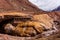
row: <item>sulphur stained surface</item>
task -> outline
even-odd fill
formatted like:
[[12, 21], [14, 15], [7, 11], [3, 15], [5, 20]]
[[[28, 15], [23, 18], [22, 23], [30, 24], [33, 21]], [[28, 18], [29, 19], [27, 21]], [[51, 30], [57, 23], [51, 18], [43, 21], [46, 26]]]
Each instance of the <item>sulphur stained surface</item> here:
[[[23, 36], [30, 36], [35, 35], [33, 36], [38, 35], [37, 33], [38, 31], [41, 35], [41, 33], [47, 35], [45, 34], [51, 35], [49, 34], [52, 30], [51, 29], [56, 26], [51, 26], [55, 24], [54, 23], [53, 21], [54, 21], [51, 17], [46, 14], [41, 14], [39, 15], [34, 15], [31, 19], [33, 20], [29, 21], [31, 20], [27, 21], [23, 22], [25, 21], [22, 22], [21, 20], [17, 25], [17, 26], [14, 27], [12, 24], [6, 24], [9, 26], [5, 26], [5, 30], [8, 30], [7, 33], [9, 33], [9, 31], [14, 34], [16, 33], [16, 35]], [[48, 30], [45, 32], [44, 33], [44, 29], [50, 29]], [[8, 29], [10, 28], [11, 30]], [[48, 31], [51, 30], [50, 32]], [[12, 31], [14, 32], [11, 32]]]

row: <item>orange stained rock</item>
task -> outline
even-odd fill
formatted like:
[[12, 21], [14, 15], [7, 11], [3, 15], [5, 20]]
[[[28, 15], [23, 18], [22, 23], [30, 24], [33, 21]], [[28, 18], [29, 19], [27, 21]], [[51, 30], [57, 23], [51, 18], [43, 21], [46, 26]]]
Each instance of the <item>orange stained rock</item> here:
[[40, 22], [42, 26], [43, 25], [46, 29], [49, 29], [53, 27], [51, 26], [55, 23], [53, 23], [53, 19], [49, 16], [46, 14], [42, 14], [38, 15], [34, 15], [32, 19], [33, 19]]

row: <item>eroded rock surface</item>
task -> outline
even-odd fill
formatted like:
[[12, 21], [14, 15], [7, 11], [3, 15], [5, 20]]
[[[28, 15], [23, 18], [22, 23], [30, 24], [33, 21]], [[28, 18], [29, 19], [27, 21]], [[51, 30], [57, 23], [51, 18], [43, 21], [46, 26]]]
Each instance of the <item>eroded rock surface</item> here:
[[[28, 0], [0, 0], [0, 16], [2, 16], [2, 18], [4, 18], [4, 15], [15, 15], [15, 16], [18, 15], [18, 16], [31, 16], [32, 17], [33, 22], [30, 21], [25, 23], [23, 22], [24, 23], [23, 25], [25, 25], [25, 24], [34, 25], [36, 29], [38, 32], [45, 32], [41, 34], [43, 34], [46, 33], [47, 34], [48, 32], [40, 31], [43, 30], [43, 29], [46, 28], [46, 29], [50, 29], [49, 33], [50, 33], [50, 31], [52, 31], [51, 28], [53, 27], [53, 28], [55, 28], [55, 25], [54, 22], [56, 22], [56, 27], [60, 25], [60, 12], [57, 11], [57, 12], [45, 12], [37, 8], [35, 5], [32, 4], [30, 2], [28, 2]], [[11, 31], [9, 30], [9, 27], [12, 28], [13, 31], [12, 32], [14, 34], [14, 30], [16, 33], [20, 35], [20, 34], [23, 35], [23, 34], [26, 35], [24, 32], [26, 32], [28, 36], [30, 36], [30, 35], [28, 35], [28, 34], [31, 34], [32, 32], [36, 34], [36, 31], [32, 27], [27, 27], [26, 31], [25, 29], [23, 29], [23, 27], [21, 27], [20, 23], [15, 28], [13, 25], [11, 25], [8, 27], [8, 29], [7, 29], [8, 31], [6, 32]], [[5, 34], [0, 34], [0, 38], [1, 40], [35, 40], [35, 38], [32, 37], [16, 37], [16, 34], [15, 35], [13, 38], [12, 36], [6, 35]], [[41, 36], [41, 35], [38, 35], [37, 38], [39, 38], [39, 36]], [[58, 23], [59, 25], [57, 25]], [[10, 27], [10, 26], [12, 26], [12, 27]], [[48, 40], [47, 38], [46, 40]], [[54, 25], [52, 26], [52, 25]], [[45, 27], [43, 28], [43, 27]], [[16, 29], [18, 29], [16, 30]], [[53, 31], [55, 31], [53, 30]], [[30, 31], [32, 31], [30, 32]], [[37, 39], [37, 40], [39, 40]], [[8, 18], [7, 18], [8, 19]], [[1, 23], [0, 24], [1, 24]], [[22, 23], [21, 24], [22, 24]], [[19, 25], [19, 26], [18, 26]], [[5, 27], [5, 26], [4, 27]], [[12, 28], [13, 27], [13, 28]], [[21, 29], [20, 29], [21, 28]], [[34, 31], [34, 32], [33, 31]], [[59, 33], [59, 32], [58, 32]], [[44, 36], [44, 35], [43, 35]]]

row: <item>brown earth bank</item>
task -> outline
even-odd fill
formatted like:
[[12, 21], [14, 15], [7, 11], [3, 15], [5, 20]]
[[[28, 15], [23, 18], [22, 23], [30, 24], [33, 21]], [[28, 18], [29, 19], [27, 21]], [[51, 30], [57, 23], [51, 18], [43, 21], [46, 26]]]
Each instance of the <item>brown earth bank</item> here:
[[[59, 31], [60, 31], [60, 11], [45, 12], [45, 11], [41, 10], [40, 9], [28, 1], [28, 0], [0, 0], [0, 16], [2, 16], [3, 19], [4, 20], [4, 15], [14, 15], [15, 16], [15, 15], [18, 15], [18, 16], [24, 16], [24, 17], [26, 16], [29, 17], [29, 16], [32, 16], [32, 20], [37, 20], [38, 22], [33, 22], [34, 23], [33, 25], [37, 26], [37, 25], [41, 27], [43, 27], [41, 25], [38, 25], [41, 20], [43, 24], [44, 23], [46, 25], [46, 28], [51, 28], [51, 25], [52, 25], [51, 22], [55, 22], [56, 23], [56, 25], [59, 30], [59, 31], [57, 32], [57, 34], [51, 35], [51, 36], [47, 37], [46, 38], [43, 36], [43, 38], [41, 38], [39, 36], [41, 36], [40, 34], [39, 36], [35, 36], [35, 37], [17, 37], [17, 36], [10, 36], [5, 34], [0, 34], [0, 40], [59, 40], [59, 38], [58, 37], [60, 37], [60, 32]], [[41, 29], [38, 29], [39, 27], [35, 27], [38, 30], [39, 33]], [[19, 33], [20, 32], [20, 30], [18, 30], [18, 34], [21, 34]], [[29, 22], [29, 25], [32, 24]], [[16, 28], [20, 28], [20, 27], [16, 27]], [[49, 27], [47, 27], [48, 25]], [[8, 18], [7, 18], [8, 19]], [[46, 19], [47, 18], [47, 19]], [[28, 23], [28, 22], [27, 22]], [[0, 24], [1, 24], [1, 23]], [[38, 23], [38, 24], [37, 23]], [[24, 24], [23, 24], [24, 25]], [[0, 29], [1, 30], [1, 29]], [[30, 31], [30, 30], [29, 31]], [[57, 38], [57, 39], [56, 39]]]

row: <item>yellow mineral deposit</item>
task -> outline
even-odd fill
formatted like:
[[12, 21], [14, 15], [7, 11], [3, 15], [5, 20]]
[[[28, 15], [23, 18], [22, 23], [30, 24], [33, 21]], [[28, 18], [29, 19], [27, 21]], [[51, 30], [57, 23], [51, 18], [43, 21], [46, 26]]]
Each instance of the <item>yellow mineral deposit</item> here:
[[42, 25], [47, 29], [53, 28], [52, 27], [53, 23], [53, 19], [46, 14], [41, 14], [39, 15], [34, 15], [32, 19], [33, 19], [40, 22], [41, 26]]
[[1, 14], [0, 12], [0, 17], [1, 15], [4, 19], [4, 15], [8, 15], [15, 16], [27, 16], [31, 14], [26, 14], [23, 12], [2, 12]]
[[[52, 29], [54, 27], [51, 25], [55, 24], [53, 23], [53, 19], [46, 14], [39, 14], [41, 15], [36, 15], [32, 16], [31, 20], [32, 18], [32, 21], [28, 20], [30, 21], [27, 21], [23, 22], [25, 21], [20, 21], [17, 25], [16, 27], [12, 26], [13, 25], [7, 24], [9, 25], [5, 27], [5, 31], [7, 28], [8, 31], [12, 30], [10, 31], [15, 31], [16, 34], [20, 36], [31, 36], [32, 34], [36, 35], [38, 31], [38, 33], [40, 33], [44, 32], [44, 29]], [[10, 28], [10, 29], [9, 30], [9, 28]]]

